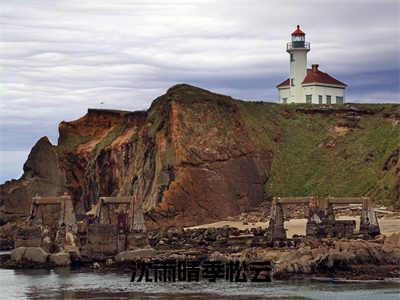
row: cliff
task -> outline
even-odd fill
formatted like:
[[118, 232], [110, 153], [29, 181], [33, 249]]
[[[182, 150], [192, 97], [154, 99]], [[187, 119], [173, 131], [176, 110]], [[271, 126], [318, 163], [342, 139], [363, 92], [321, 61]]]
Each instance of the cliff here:
[[83, 215], [100, 196], [133, 195], [144, 200], [148, 226], [191, 225], [212, 221], [250, 209], [273, 196], [331, 195], [336, 196], [371, 196], [377, 202], [400, 207], [400, 105], [356, 105], [324, 106], [282, 105], [259, 102], [245, 102], [187, 85], [177, 85], [155, 100], [147, 111], [137, 112], [89, 109], [86, 115], [76, 121], [60, 123], [58, 146], [52, 146], [47, 138], [41, 138], [33, 148], [24, 167], [24, 174], [20, 179], [7, 182], [0, 187], [0, 219], [4, 222], [19, 216], [28, 214], [31, 197], [36, 194], [44, 196], [70, 192], [78, 214]]

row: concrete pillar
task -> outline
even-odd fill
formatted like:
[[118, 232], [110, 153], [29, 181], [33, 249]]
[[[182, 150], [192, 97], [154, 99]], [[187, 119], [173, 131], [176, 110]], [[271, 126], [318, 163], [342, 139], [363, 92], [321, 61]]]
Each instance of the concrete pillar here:
[[286, 230], [284, 228], [284, 214], [282, 205], [280, 204], [278, 200], [274, 199], [271, 209], [271, 215], [268, 230], [269, 237], [272, 241], [277, 240], [283, 240], [287, 238], [286, 234]]
[[306, 232], [306, 236], [309, 237], [319, 237], [320, 230], [320, 226], [322, 222], [321, 218], [320, 217], [320, 211], [319, 207], [318, 207], [313, 206], [309, 208], [309, 214], [307, 217]]
[[369, 199], [368, 198], [364, 198], [360, 220], [360, 233], [366, 235], [375, 236], [380, 234], [380, 230], [378, 220], [377, 220], [375, 212]]

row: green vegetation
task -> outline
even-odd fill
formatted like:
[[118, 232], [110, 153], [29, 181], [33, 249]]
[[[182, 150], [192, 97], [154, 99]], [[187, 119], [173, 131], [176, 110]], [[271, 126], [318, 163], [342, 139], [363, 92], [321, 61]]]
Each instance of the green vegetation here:
[[[281, 105], [250, 103], [240, 103], [241, 118], [246, 125], [250, 136], [261, 151], [272, 151], [273, 155], [272, 168], [268, 173], [269, 179], [265, 188], [266, 198], [277, 195], [284, 196], [301, 196], [305, 195], [332, 196], [371, 196], [376, 201], [399, 206], [400, 203], [394, 203], [394, 192], [399, 181], [394, 170], [384, 171], [383, 167], [385, 162], [395, 150], [400, 147], [400, 129], [390, 118], [383, 118], [381, 113], [361, 116], [355, 128], [342, 127], [346, 131], [342, 134], [335, 133], [335, 126], [339, 126], [347, 120], [333, 113], [327, 114], [306, 114], [295, 110], [306, 107], [301, 105]], [[394, 105], [357, 105], [359, 107], [377, 110], [394, 109]]]
[[391, 104], [348, 104], [331, 106], [337, 110], [352, 107], [356, 110], [369, 110], [374, 113], [359, 114], [354, 118], [332, 111], [328, 113], [307, 113], [300, 111], [318, 108], [329, 110], [328, 106], [319, 107], [300, 104], [277, 105], [272, 103], [240, 101], [187, 85], [179, 85], [170, 89], [170, 97], [186, 106], [185, 115], [180, 117], [183, 124], [201, 123], [203, 131], [196, 134], [203, 134], [214, 127], [228, 136], [233, 133], [231, 118], [237, 116], [245, 127], [247, 135], [260, 152], [272, 152], [272, 167], [266, 171], [268, 178], [265, 188], [266, 199], [275, 196], [304, 196], [308, 195], [325, 196], [371, 196], [375, 201], [400, 206], [400, 203], [395, 203], [397, 187], [399, 180], [395, 170], [400, 164], [388, 171], [383, 170], [384, 163], [396, 149], [400, 147], [400, 126], [394, 124], [393, 120], [383, 115], [399, 113], [400, 106]]

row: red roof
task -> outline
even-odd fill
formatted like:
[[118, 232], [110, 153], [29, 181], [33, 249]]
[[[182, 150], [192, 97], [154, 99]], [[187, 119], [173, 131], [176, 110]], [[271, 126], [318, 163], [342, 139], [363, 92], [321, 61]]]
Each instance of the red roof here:
[[[348, 85], [334, 78], [328, 74], [320, 71], [318, 68], [318, 65], [313, 65], [313, 69], [307, 69], [307, 73], [303, 81], [302, 80], [302, 84], [308, 84], [315, 83], [328, 84], [337, 85], [345, 87]], [[287, 79], [276, 86], [278, 88], [288, 87], [290, 86], [290, 82], [289, 78]]]
[[307, 73], [302, 83], [302, 84], [317, 83], [330, 84], [343, 86], [347, 86], [346, 84], [334, 78], [328, 74], [320, 71], [319, 69], [318, 71], [318, 65], [313, 65], [313, 69], [307, 69]]
[[293, 32], [292, 33], [291, 35], [294, 36], [305, 36], [305, 33], [301, 30], [299, 25], [297, 25], [297, 29]]
[[289, 78], [287, 79], [276, 86], [278, 88], [286, 86], [289, 86], [290, 82]]

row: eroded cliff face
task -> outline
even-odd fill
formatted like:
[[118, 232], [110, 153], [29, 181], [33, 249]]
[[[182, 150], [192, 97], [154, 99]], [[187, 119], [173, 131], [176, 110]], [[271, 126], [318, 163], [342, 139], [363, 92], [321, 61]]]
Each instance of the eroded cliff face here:
[[260, 149], [253, 143], [245, 126], [239, 118], [239, 108], [236, 102], [227, 97], [214, 94], [198, 89], [190, 89], [186, 92], [187, 86], [178, 86], [168, 92], [167, 97], [159, 99], [152, 108], [156, 110], [160, 107], [167, 107], [166, 113], [168, 122], [154, 136], [156, 148], [155, 155], [155, 185], [152, 190], [156, 193], [150, 195], [146, 202], [148, 209], [155, 207], [150, 215], [156, 222], [168, 223], [197, 224], [236, 214], [254, 207], [264, 200], [264, 187], [267, 180], [271, 161], [271, 152], [265, 149]]
[[46, 138], [42, 138], [33, 148], [25, 166], [22, 178], [8, 182], [0, 187], [0, 218], [5, 221], [18, 215], [26, 215], [29, 211], [31, 197], [35, 195], [55, 195], [68, 191], [73, 197], [76, 210], [81, 217], [100, 196], [132, 195], [144, 201], [148, 226], [153, 227], [173, 225], [194, 225], [216, 220], [251, 209], [266, 199], [276, 195], [319, 195], [324, 193], [334, 195], [370, 195], [381, 201], [388, 199], [390, 203], [400, 202], [399, 184], [400, 180], [399, 155], [400, 144], [399, 123], [399, 106], [322, 108], [315, 108], [244, 102], [186, 85], [177, 85], [168, 90], [166, 94], [156, 99], [148, 111], [140, 112], [89, 109], [85, 116], [75, 121], [60, 123], [58, 146], [52, 146]]
[[65, 145], [72, 132], [84, 140], [71, 151], [64, 152], [62, 158], [64, 167], [67, 172], [68, 189], [72, 191], [77, 202], [78, 211], [84, 213], [100, 196], [119, 195], [132, 195], [144, 201], [144, 206], [148, 213], [149, 226], [186, 225], [198, 224], [237, 214], [258, 204], [264, 199], [264, 187], [270, 154], [256, 151], [243, 126], [237, 119], [237, 107], [230, 98], [213, 94], [199, 89], [193, 89], [197, 100], [191, 101], [180, 89], [188, 86], [171, 88], [167, 94], [157, 99], [147, 113], [108, 112], [110, 116], [106, 123], [102, 118], [105, 112], [91, 110], [83, 119], [73, 122], [60, 124], [60, 146]]

